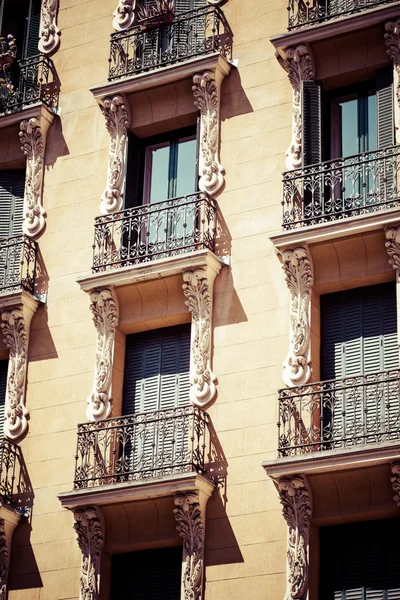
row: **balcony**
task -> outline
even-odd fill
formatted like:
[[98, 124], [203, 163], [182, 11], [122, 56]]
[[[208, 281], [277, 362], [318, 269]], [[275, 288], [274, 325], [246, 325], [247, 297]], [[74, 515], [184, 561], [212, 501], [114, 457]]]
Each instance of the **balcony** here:
[[290, 31], [318, 23], [325, 22], [329, 20], [352, 15], [363, 11], [363, 10], [375, 8], [390, 4], [395, 2], [395, 0], [289, 0], [288, 5], [288, 30]]
[[10, 294], [15, 292], [24, 291], [34, 294], [34, 289], [36, 266], [36, 259], [38, 247], [36, 242], [25, 235], [13, 236], [8, 238], [0, 239], [0, 295]]
[[74, 485], [74, 489], [82, 489], [114, 484], [145, 481], [187, 473], [204, 473], [209, 419], [207, 414], [192, 406], [118, 417], [92, 423], [85, 423], [78, 426], [78, 434]]
[[320, 453], [342, 449], [356, 449], [361, 446], [381, 444], [398, 445], [400, 441], [400, 369], [392, 370], [334, 380], [317, 382], [297, 387], [279, 390], [278, 449], [278, 457], [293, 457], [314, 453]]
[[11, 88], [2, 91], [0, 95], [0, 116], [11, 114], [18, 112], [25, 108], [38, 103], [43, 103], [50, 111], [54, 111], [58, 108], [59, 83], [52, 60], [46, 56], [42, 55], [36, 55], [20, 61], [18, 61], [14, 70], [7, 72], [11, 86]]
[[232, 33], [223, 13], [218, 7], [207, 6], [199, 9], [173, 16], [171, 23], [166, 22], [164, 26], [160, 26], [158, 17], [147, 19], [140, 24], [125, 32], [118, 32], [111, 35], [108, 81], [112, 82], [118, 79], [151, 71], [180, 63], [196, 58], [218, 53], [228, 61], [232, 58]]
[[215, 201], [205, 192], [198, 193], [168, 200], [162, 202], [143, 205], [96, 218], [93, 251], [93, 273], [97, 273], [159, 260], [190, 253], [200, 250], [209, 250], [214, 251], [216, 230], [217, 209]]
[[392, 146], [384, 149], [332, 160], [283, 173], [283, 226], [284, 231], [344, 219], [350, 217], [369, 214], [399, 206], [399, 194], [400, 146]]
[[4, 438], [0, 441], [0, 503], [8, 507], [13, 508], [17, 508], [22, 500], [21, 492], [27, 492], [26, 480], [24, 484], [23, 477], [22, 461], [20, 448]]

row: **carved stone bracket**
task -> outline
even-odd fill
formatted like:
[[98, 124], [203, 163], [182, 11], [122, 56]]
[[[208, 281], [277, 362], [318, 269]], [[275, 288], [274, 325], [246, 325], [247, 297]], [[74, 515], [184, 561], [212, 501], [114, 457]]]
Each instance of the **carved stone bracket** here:
[[94, 382], [92, 391], [87, 401], [88, 404], [86, 412], [87, 418], [91, 421], [108, 418], [110, 415], [112, 408], [111, 402], [112, 398], [112, 372], [114, 352], [115, 330], [118, 324], [118, 299], [111, 289], [105, 288], [93, 291], [90, 295], [91, 302], [90, 309], [93, 315], [93, 319], [97, 332]]
[[27, 430], [27, 418], [29, 413], [25, 405], [26, 380], [30, 323], [38, 304], [37, 300], [25, 298], [25, 302], [1, 310], [1, 328], [5, 344], [9, 351], [9, 357], [5, 405], [5, 414], [4, 433], [9, 439], [16, 440]]
[[387, 240], [385, 243], [386, 249], [389, 256], [389, 262], [393, 267], [396, 272], [396, 276], [397, 282], [400, 282], [400, 227], [396, 228], [390, 228], [385, 231], [385, 236]]
[[193, 87], [194, 103], [196, 107], [200, 112], [200, 145], [199, 168], [199, 189], [212, 195], [216, 194], [222, 187], [224, 183], [224, 169], [219, 160], [220, 120], [220, 90], [223, 78], [222, 74], [217, 70], [215, 74], [211, 71], [207, 71], [202, 74], [195, 74], [193, 77]]
[[6, 532], [4, 519], [0, 519], [0, 600], [6, 600], [7, 596], [7, 585], [9, 562], [9, 555]]
[[[396, 136], [398, 138], [400, 133], [400, 18], [395, 21], [390, 21], [385, 24], [385, 41], [387, 48], [387, 53], [393, 62], [394, 74], [394, 87], [396, 94], [397, 103], [395, 103], [395, 112]], [[397, 144], [400, 140], [397, 139]]]
[[283, 515], [288, 526], [287, 551], [287, 592], [284, 600], [305, 600], [308, 596], [309, 547], [309, 537], [310, 521], [312, 514], [312, 508], [311, 493], [305, 476], [300, 475], [280, 479], [277, 484]]
[[290, 347], [288, 355], [284, 363], [284, 369], [283, 378], [286, 385], [290, 387], [307, 383], [311, 375], [311, 343], [310, 319], [311, 301], [311, 290], [314, 282], [312, 262], [305, 248], [300, 247], [295, 249], [283, 251], [281, 256], [282, 266], [286, 276], [286, 282], [290, 292]]
[[212, 401], [216, 393], [216, 377], [211, 368], [212, 336], [212, 321], [213, 285], [215, 273], [208, 275], [205, 269], [200, 268], [192, 271], [184, 271], [183, 276], [183, 291], [186, 298], [185, 302], [192, 316], [191, 347], [190, 399], [193, 404], [204, 407]]
[[129, 28], [134, 24], [135, 20], [135, 16], [136, 0], [119, 0], [118, 5], [113, 14], [114, 18], [113, 21], [113, 26], [115, 30], [121, 31], [125, 30]]
[[110, 214], [121, 210], [123, 203], [122, 193], [124, 180], [125, 166], [127, 147], [127, 135], [130, 119], [128, 105], [122, 96], [119, 95], [103, 99], [100, 105], [101, 110], [106, 120], [106, 127], [110, 135], [110, 142], [107, 181], [106, 187], [101, 200], [100, 210], [103, 215]]
[[315, 70], [313, 57], [310, 49], [305, 45], [298, 45], [300, 46], [287, 48], [285, 52], [285, 60], [278, 55], [278, 59], [282, 66], [288, 74], [288, 77], [293, 89], [292, 126], [292, 139], [287, 152], [286, 166], [288, 170], [301, 168], [302, 162], [302, 124], [301, 95], [302, 81], [307, 80], [313, 80], [315, 77]]
[[59, 0], [42, 0], [41, 15], [39, 44], [38, 47], [40, 52], [49, 55], [55, 52], [59, 45], [61, 32], [57, 25], [57, 19], [59, 3]]
[[42, 193], [44, 169], [44, 141], [39, 119], [32, 118], [31, 119], [22, 121], [20, 125], [20, 132], [21, 148], [26, 157], [26, 172], [24, 202], [24, 213], [23, 232], [28, 236], [35, 239], [41, 233], [45, 226], [45, 222], [46, 212], [42, 205]]
[[75, 510], [74, 515], [75, 521], [74, 528], [77, 534], [77, 539], [79, 547], [82, 553], [79, 600], [99, 600], [100, 596], [100, 573], [101, 555], [104, 544], [104, 523], [102, 515], [98, 507], [91, 506], [83, 509]]
[[177, 493], [174, 497], [174, 513], [177, 524], [177, 530], [179, 534], [183, 539], [183, 559], [182, 588], [181, 597], [185, 600], [201, 600], [203, 596], [204, 562], [205, 509], [200, 500], [198, 490], [185, 493]]

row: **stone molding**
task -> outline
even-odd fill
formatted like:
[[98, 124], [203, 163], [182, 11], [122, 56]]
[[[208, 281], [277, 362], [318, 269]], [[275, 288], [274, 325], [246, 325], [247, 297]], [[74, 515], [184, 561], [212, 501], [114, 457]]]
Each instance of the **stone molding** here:
[[24, 213], [23, 232], [28, 236], [32, 238], [37, 238], [44, 228], [46, 223], [45, 221], [46, 213], [42, 205], [43, 175], [44, 177], [44, 140], [40, 122], [36, 117], [20, 122], [20, 138], [22, 151], [26, 157], [26, 173], [24, 199]]
[[216, 376], [213, 372], [211, 366], [212, 340], [212, 316], [213, 294], [213, 284], [215, 277], [215, 272], [207, 273], [207, 269], [199, 268], [192, 271], [188, 270], [183, 272], [183, 292], [186, 299], [185, 303], [192, 316], [191, 340], [190, 399], [192, 403], [203, 408], [214, 399], [216, 392]]
[[193, 84], [192, 89], [194, 97], [194, 103], [200, 114], [200, 144], [199, 167], [199, 189], [208, 193], [213, 196], [221, 189], [224, 184], [224, 169], [219, 160], [220, 122], [220, 92], [223, 76], [218, 70], [216, 72], [208, 71], [193, 76]]
[[205, 506], [202, 508], [198, 490], [180, 493], [175, 494], [174, 499], [175, 508], [173, 510], [177, 524], [177, 530], [180, 536], [183, 540], [183, 556], [182, 587], [181, 598], [185, 600], [201, 600], [203, 596], [204, 570], [204, 548], [205, 526]]
[[301, 107], [302, 85], [302, 81], [315, 79], [315, 69], [313, 56], [310, 49], [307, 45], [297, 45], [299, 46], [286, 48], [284, 60], [279, 54], [277, 57], [282, 66], [288, 74], [288, 77], [293, 89], [292, 126], [292, 139], [286, 153], [287, 156], [286, 163], [287, 170], [298, 169], [302, 167], [302, 113]]
[[118, 324], [119, 309], [117, 296], [110, 288], [105, 288], [92, 291], [90, 297], [91, 302], [90, 307], [93, 317], [93, 321], [97, 331], [94, 380], [92, 392], [87, 400], [88, 405], [86, 411], [87, 418], [91, 421], [109, 418], [112, 408], [112, 374], [114, 353], [115, 335], [115, 331]]
[[74, 528], [77, 534], [77, 541], [82, 554], [81, 566], [80, 589], [79, 600], [100, 600], [100, 573], [101, 555], [104, 544], [104, 538], [105, 534], [103, 517], [99, 508], [94, 506], [84, 508], [74, 511], [74, 517], [75, 521]]
[[400, 18], [395, 21], [388, 21], [385, 25], [385, 32], [384, 36], [387, 49], [387, 53], [393, 62], [393, 67], [394, 85], [397, 103], [395, 103], [395, 109], [396, 137], [399, 137], [400, 119], [400, 44]]
[[104, 98], [100, 103], [100, 107], [106, 121], [106, 127], [110, 136], [109, 156], [108, 165], [107, 182], [100, 206], [101, 214], [105, 215], [115, 213], [122, 209], [123, 203], [123, 191], [125, 172], [125, 166], [127, 154], [127, 137], [130, 118], [128, 105], [124, 97], [120, 95], [115, 95], [117, 96]]
[[287, 589], [285, 600], [305, 600], [308, 596], [309, 552], [309, 541], [310, 521], [312, 514], [312, 507], [311, 492], [306, 478], [303, 474], [298, 476], [280, 478], [277, 484], [282, 512], [288, 527], [287, 550]]
[[387, 252], [389, 256], [389, 262], [392, 266], [396, 273], [396, 279], [398, 283], [400, 280], [400, 227], [393, 227], [385, 230], [385, 234], [386, 240], [385, 245]]
[[314, 283], [312, 260], [305, 247], [299, 247], [292, 250], [284, 250], [281, 254], [282, 267], [284, 271], [286, 283], [290, 293], [290, 346], [288, 355], [284, 363], [283, 379], [286, 385], [290, 387], [304, 384], [308, 382], [311, 376], [311, 328], [310, 323], [311, 301], [311, 290]]
[[57, 25], [57, 19], [59, 4], [59, 0], [42, 0], [40, 28], [40, 34], [38, 48], [40, 52], [49, 55], [55, 52], [59, 45], [61, 32]]
[[5, 345], [9, 350], [9, 357], [5, 404], [5, 415], [4, 432], [7, 438], [15, 441], [23, 435], [28, 427], [27, 418], [29, 414], [25, 404], [29, 337], [31, 319], [38, 305], [36, 300], [24, 298], [13, 306], [1, 309], [1, 329]]

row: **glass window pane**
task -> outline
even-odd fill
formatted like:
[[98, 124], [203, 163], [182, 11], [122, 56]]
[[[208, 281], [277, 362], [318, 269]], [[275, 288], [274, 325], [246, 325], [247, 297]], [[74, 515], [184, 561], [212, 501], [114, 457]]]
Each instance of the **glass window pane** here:
[[346, 101], [340, 102], [342, 120], [341, 125], [342, 149], [342, 156], [345, 157], [360, 153], [359, 152], [358, 111], [358, 98]]
[[179, 140], [178, 149], [177, 174], [177, 180], [176, 193], [177, 197], [194, 193], [196, 191], [195, 186], [196, 153], [196, 139], [186, 139]]
[[146, 149], [145, 168], [144, 193], [144, 203], [149, 203], [160, 202], [168, 199], [169, 166], [170, 152], [170, 145], [168, 141], [166, 143], [150, 146]]

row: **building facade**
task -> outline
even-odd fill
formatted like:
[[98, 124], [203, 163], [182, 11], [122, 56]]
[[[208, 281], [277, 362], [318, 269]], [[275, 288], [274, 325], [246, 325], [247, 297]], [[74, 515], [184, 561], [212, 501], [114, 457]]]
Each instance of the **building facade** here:
[[400, 387], [398, 319], [400, 268], [399, 156], [400, 74], [400, 1], [385, 0], [0, 0], [0, 418], [2, 430], [0, 482], [0, 598], [12, 600], [235, 600], [239, 598], [301, 600], [395, 600], [400, 597], [400, 561], [396, 532], [400, 527]]

